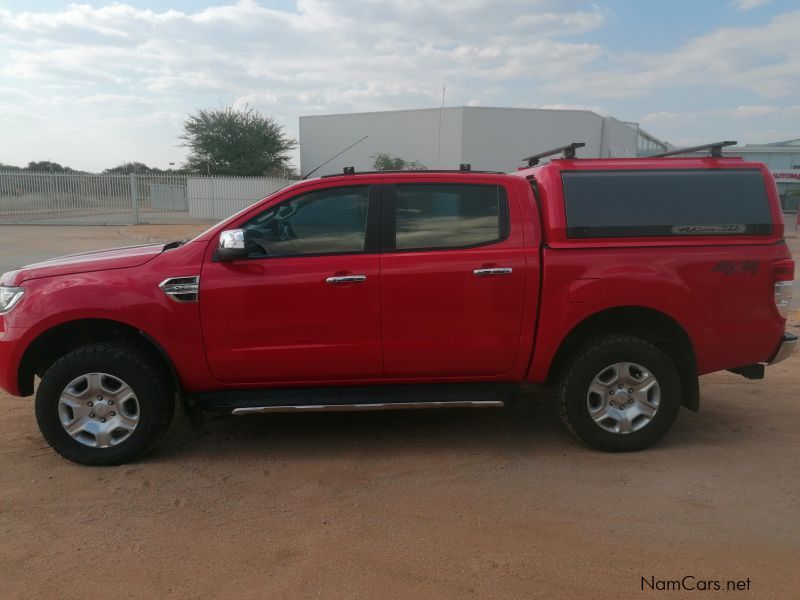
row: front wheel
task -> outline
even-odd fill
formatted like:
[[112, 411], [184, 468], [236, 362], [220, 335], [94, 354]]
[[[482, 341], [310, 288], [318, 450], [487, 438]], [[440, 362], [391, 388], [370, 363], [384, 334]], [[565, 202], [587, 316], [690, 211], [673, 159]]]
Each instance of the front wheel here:
[[119, 343], [96, 343], [79, 348], [58, 359], [45, 373], [38, 388], [35, 401], [36, 418], [41, 432], [51, 447], [67, 459], [85, 465], [112, 465], [133, 461], [145, 454], [169, 424], [173, 414], [174, 404], [170, 389], [157, 364], [145, 353], [133, 346]]
[[560, 411], [563, 422], [580, 440], [597, 449], [614, 452], [640, 450], [652, 444], [668, 431], [678, 414], [681, 403], [680, 375], [668, 355], [652, 344], [631, 336], [604, 336], [587, 344], [572, 357], [561, 385], [559, 400]]

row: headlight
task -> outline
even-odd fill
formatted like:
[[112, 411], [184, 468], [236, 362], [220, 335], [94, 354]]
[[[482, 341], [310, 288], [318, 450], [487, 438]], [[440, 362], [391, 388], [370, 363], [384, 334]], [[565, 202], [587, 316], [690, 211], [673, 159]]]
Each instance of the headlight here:
[[0, 314], [8, 312], [17, 304], [24, 294], [24, 289], [21, 287], [10, 287], [0, 286]]

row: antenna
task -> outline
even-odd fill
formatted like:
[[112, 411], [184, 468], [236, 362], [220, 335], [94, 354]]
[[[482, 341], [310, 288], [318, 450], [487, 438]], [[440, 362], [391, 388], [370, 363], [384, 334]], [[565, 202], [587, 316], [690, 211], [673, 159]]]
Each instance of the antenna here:
[[574, 142], [568, 145], [556, 148], [537, 154], [523, 158], [523, 162], [527, 162], [529, 168], [537, 165], [542, 158], [548, 157], [563, 152], [563, 159], [576, 159], [576, 149], [585, 146], [586, 144], [582, 142]]
[[649, 158], [657, 158], [673, 156], [684, 154], [709, 150], [710, 156], [716, 158], [722, 157], [722, 148], [736, 145], [737, 141], [722, 141], [670, 151], [649, 156]]
[[438, 125], [437, 150], [437, 168], [441, 168], [441, 139], [442, 119], [445, 100], [445, 86], [443, 83], [442, 90], [442, 100], [439, 113]]
[[301, 180], [305, 180], [312, 174], [348, 150], [352, 148], [369, 137], [366, 135], [346, 148], [333, 156], [309, 172], [305, 175], [301, 177]]

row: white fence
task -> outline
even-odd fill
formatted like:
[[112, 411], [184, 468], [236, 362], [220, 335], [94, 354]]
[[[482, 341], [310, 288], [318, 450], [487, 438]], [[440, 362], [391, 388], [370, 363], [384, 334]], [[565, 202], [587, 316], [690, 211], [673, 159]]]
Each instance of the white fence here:
[[0, 224], [75, 224], [79, 225], [140, 224], [169, 224], [215, 222], [292, 183], [289, 179], [246, 177], [202, 177], [179, 174], [112, 175], [108, 174], [46, 173], [18, 171], [0, 172]]
[[255, 178], [188, 177], [186, 187], [186, 195], [188, 203], [188, 211], [194, 218], [218, 221], [248, 206], [255, 200], [261, 199], [293, 182], [285, 179]]

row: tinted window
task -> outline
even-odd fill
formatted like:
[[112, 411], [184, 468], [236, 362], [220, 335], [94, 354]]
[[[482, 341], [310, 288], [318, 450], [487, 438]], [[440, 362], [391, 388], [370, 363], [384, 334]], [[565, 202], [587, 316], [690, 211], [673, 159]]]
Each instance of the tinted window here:
[[248, 232], [248, 239], [252, 240], [251, 257], [355, 252], [364, 251], [369, 191], [369, 185], [315, 191], [295, 197], [263, 212], [246, 223], [244, 227]]
[[681, 171], [636, 171], [562, 172], [564, 188], [568, 238], [600, 237], [702, 235], [761, 235], [770, 233], [772, 220], [764, 181], [760, 172], [755, 170], [685, 170]]
[[505, 237], [508, 223], [505, 193], [501, 187], [484, 185], [428, 184], [397, 184], [395, 188], [395, 248], [400, 249], [426, 249], [474, 246], [494, 242]]

